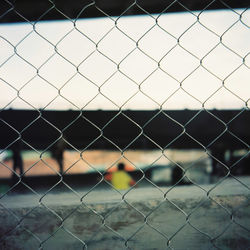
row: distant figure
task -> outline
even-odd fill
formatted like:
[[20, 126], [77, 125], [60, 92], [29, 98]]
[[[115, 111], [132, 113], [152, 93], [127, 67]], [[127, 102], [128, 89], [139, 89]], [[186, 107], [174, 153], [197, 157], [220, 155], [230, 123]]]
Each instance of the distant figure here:
[[136, 183], [129, 174], [125, 171], [125, 167], [124, 163], [119, 163], [118, 166], [118, 170], [112, 173], [111, 178], [111, 183], [115, 189], [116, 188], [118, 190], [125, 190], [132, 186]]
[[177, 164], [173, 167], [171, 179], [172, 185], [176, 185], [178, 182], [178, 185], [180, 185], [184, 184], [183, 179], [183, 171]]
[[63, 172], [63, 155], [66, 145], [66, 144], [63, 138], [60, 138], [52, 148], [51, 150], [52, 156], [57, 162], [59, 166], [59, 169], [61, 175]]
[[14, 172], [12, 175], [12, 179], [16, 179], [17, 175], [15, 173], [17, 173], [17, 170], [19, 170], [19, 175], [22, 176], [23, 174], [23, 161], [21, 153], [22, 148], [22, 144], [21, 140], [16, 141], [11, 147], [12, 152], [13, 168]]
[[212, 161], [212, 175], [217, 176], [222, 176], [226, 175], [227, 171], [227, 170], [221, 163], [225, 164], [227, 163], [225, 157], [226, 148], [222, 142], [220, 142], [211, 148]]

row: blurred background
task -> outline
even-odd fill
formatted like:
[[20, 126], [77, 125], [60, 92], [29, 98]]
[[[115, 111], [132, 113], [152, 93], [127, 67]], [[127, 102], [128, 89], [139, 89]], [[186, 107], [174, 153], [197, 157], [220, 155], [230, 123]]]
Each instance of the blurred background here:
[[[48, 176], [55, 176], [60, 179], [60, 160], [63, 165], [63, 176], [74, 176], [70, 183], [97, 183], [108, 172], [115, 171], [118, 162], [124, 162], [127, 170], [137, 181], [144, 177], [143, 185], [165, 185], [198, 183], [202, 184], [214, 182], [228, 175], [249, 175], [249, 119], [250, 35], [250, 10], [243, 8], [229, 8], [225, 5], [217, 7], [210, 4], [190, 10], [179, 3], [150, 12], [136, 4], [127, 3], [122, 6], [122, 10], [103, 9], [97, 5], [86, 5], [73, 17], [61, 14], [55, 6], [44, 12], [41, 4], [40, 13], [25, 19], [30, 13], [16, 14], [24, 11], [22, 6], [18, 5], [15, 13], [6, 11], [0, 23], [0, 109], [0, 139], [0, 183], [9, 184], [14, 175], [19, 178], [20, 170], [16, 169], [17, 175], [13, 174], [13, 144], [21, 142], [20, 154], [23, 161], [23, 176], [29, 184], [31, 177], [40, 177], [43, 184], [49, 181]], [[54, 154], [56, 145], [62, 137], [64, 145], [61, 150], [61, 160]], [[93, 7], [98, 14], [91, 14]]]

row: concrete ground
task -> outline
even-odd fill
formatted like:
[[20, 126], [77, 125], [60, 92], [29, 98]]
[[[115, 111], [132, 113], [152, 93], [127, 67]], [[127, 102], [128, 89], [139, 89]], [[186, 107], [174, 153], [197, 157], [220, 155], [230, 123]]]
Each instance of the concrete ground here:
[[170, 187], [154, 187], [150, 184], [143, 183], [136, 188], [126, 191], [118, 192], [103, 184], [91, 190], [91, 186], [77, 189], [75, 194], [70, 190], [48, 192], [44, 190], [38, 195], [30, 193], [22, 194], [13, 193], [0, 198], [0, 249], [89, 249], [94, 250], [111, 249], [115, 250], [124, 249], [142, 250], [165, 249], [191, 249], [250, 249], [250, 208], [249, 197], [250, 177], [238, 177], [237, 180], [229, 178], [222, 182], [198, 186], [194, 185]]
[[199, 199], [207, 196], [208, 190], [210, 196], [250, 195], [250, 177], [236, 177], [238, 179], [228, 178], [221, 182], [204, 185], [189, 185], [177, 186], [173, 188], [164, 186], [156, 187], [146, 181], [139, 183], [136, 187], [126, 191], [118, 191], [114, 189], [109, 185], [105, 183], [102, 183], [94, 188], [90, 185], [85, 186], [74, 189], [75, 192], [69, 189], [62, 183], [58, 185], [58, 187], [51, 190], [47, 189], [40, 189], [37, 195], [27, 189], [25, 193], [10, 193], [0, 199], [1, 204], [5, 204], [6, 206], [15, 208], [20, 207], [32, 207], [35, 203], [39, 204], [39, 201], [51, 205], [57, 205], [64, 206], [77, 204], [82, 197], [82, 201], [88, 204], [105, 203], [111, 203], [120, 201], [122, 197], [127, 200], [137, 201], [142, 200], [159, 199], [164, 198], [165, 193], [168, 199]]

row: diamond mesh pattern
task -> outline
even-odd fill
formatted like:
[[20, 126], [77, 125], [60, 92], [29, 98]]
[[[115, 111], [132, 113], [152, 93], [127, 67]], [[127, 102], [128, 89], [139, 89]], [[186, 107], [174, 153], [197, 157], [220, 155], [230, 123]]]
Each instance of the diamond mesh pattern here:
[[[19, 28], [19, 32], [14, 34], [0, 27], [0, 50], [2, 55], [0, 59], [1, 103], [0, 114], [10, 107], [20, 107], [36, 111], [37, 116], [20, 130], [16, 129], [8, 119], [1, 118], [1, 124], [17, 135], [0, 153], [4, 155], [19, 140], [28, 148], [37, 153], [37, 161], [21, 174], [17, 173], [1, 160], [1, 166], [16, 175], [16, 180], [10, 188], [2, 192], [0, 198], [1, 209], [11, 217], [12, 225], [0, 234], [1, 249], [12, 249], [8, 243], [18, 233], [23, 238], [32, 236], [34, 249], [51, 249], [51, 239], [71, 238], [76, 242], [75, 249], [101, 249], [98, 239], [105, 243], [105, 236], [116, 240], [119, 244], [112, 247], [116, 249], [142, 249], [134, 243], [138, 241], [144, 242], [149, 230], [153, 240], [164, 242], [164, 249], [175, 249], [175, 245], [183, 238], [188, 227], [195, 234], [202, 236], [212, 249], [221, 248], [217, 241], [227, 231], [236, 226], [249, 237], [249, 226], [237, 220], [236, 214], [249, 203], [248, 199], [238, 206], [231, 206], [223, 202], [214, 194], [229, 178], [249, 191], [249, 186], [232, 171], [242, 162], [249, 157], [249, 141], [246, 137], [242, 138], [232, 127], [242, 115], [249, 117], [249, 74], [250, 14], [249, 9], [233, 9], [225, 2], [212, 0], [199, 11], [192, 11], [181, 1], [171, 1], [157, 14], [150, 14], [142, 1], [132, 1], [126, 5], [120, 15], [115, 17], [95, 1], [83, 6], [75, 18], [69, 17], [52, 0], [45, 1], [48, 8], [41, 8], [40, 17], [33, 22], [29, 21], [23, 14], [19, 6], [11, 1], [4, 0], [4, 6], [0, 14], [0, 20], [11, 14], [16, 16], [29, 26]], [[119, 156], [109, 164], [108, 170], [123, 161], [134, 167], [139, 174], [136, 184], [124, 192], [115, 189], [104, 177], [104, 173], [85, 157], [86, 151], [97, 144], [100, 139], [118, 152]], [[128, 151], [141, 138], [161, 153], [149, 164], [151, 168], [161, 160], [166, 160], [184, 173], [170, 188], [160, 186], [141, 168], [130, 158]], [[61, 140], [79, 155], [62, 173], [50, 165], [43, 156]], [[67, 183], [66, 176], [78, 164], [84, 164], [98, 175], [98, 181], [83, 193]], [[58, 176], [57, 181], [41, 195], [36, 189], [25, 182], [24, 177], [40, 163], [52, 173]], [[209, 188], [193, 180], [188, 173], [206, 157], [210, 158], [219, 176]], [[174, 158], [168, 150], [175, 147], [180, 140], [191, 142], [205, 154], [185, 166]], [[225, 224], [212, 234], [203, 230], [202, 220], [197, 222], [194, 217], [203, 216], [203, 208], [206, 203], [222, 212]], [[192, 184], [194, 189], [202, 193], [202, 198], [192, 209], [188, 209], [172, 197], [178, 197], [177, 186], [185, 180]], [[33, 195], [32, 206], [19, 212], [13, 210], [6, 199], [20, 184]], [[218, 153], [213, 151], [213, 146], [223, 144], [224, 136], [230, 136], [238, 148], [245, 150], [241, 157], [233, 162], [225, 162]], [[54, 136], [44, 150], [39, 152], [39, 146], [35, 146], [28, 136], [39, 121], [53, 131]], [[61, 106], [79, 111], [75, 117], [62, 127], [56, 125], [44, 115], [44, 111]], [[197, 138], [191, 125], [205, 113], [214, 123], [210, 125], [218, 127], [218, 133], [206, 139]], [[155, 196], [159, 198], [155, 204], [143, 208], [139, 203], [129, 201], [130, 194], [144, 191], [135, 187], [144, 183], [154, 188]], [[83, 237], [69, 226], [68, 222], [74, 213], [80, 218], [82, 213], [89, 213], [95, 222], [92, 230]], [[55, 189], [64, 190], [71, 193], [78, 205], [71, 209], [58, 210], [49, 203]], [[80, 120], [84, 126], [91, 127], [91, 141], [86, 143], [80, 148], [74, 144], [74, 140], [63, 136], [74, 129], [74, 125]], [[102, 197], [96, 193], [105, 184], [117, 198], [105, 211], [99, 210], [88, 202], [91, 196]], [[159, 142], [156, 138], [157, 132], [149, 129], [158, 120], [165, 120], [177, 128], [171, 139]], [[127, 121], [135, 132], [128, 134], [130, 142], [124, 144], [112, 127], [119, 118]], [[104, 124], [99, 124], [85, 115], [86, 110], [103, 108], [107, 110], [115, 110]], [[163, 213], [166, 208], [172, 209], [174, 216], [178, 217], [174, 228], [155, 223], [154, 216], [159, 213]], [[140, 225], [131, 223], [130, 232], [124, 232], [115, 226], [114, 222], [124, 225], [128, 222], [114, 216], [116, 210], [124, 211], [132, 217], [140, 218]], [[214, 18], [218, 18], [217, 22], [209, 22], [207, 9], [219, 2], [228, 11], [230, 18], [223, 23], [219, 11]], [[38, 236], [28, 220], [35, 214], [46, 211], [49, 218], [37, 218], [39, 225], [51, 225], [51, 229]], [[151, 117], [142, 123], [136, 118], [129, 116], [126, 110], [135, 107], [139, 109], [147, 109], [158, 110]], [[215, 103], [224, 103], [218, 108], [230, 109], [231, 99], [236, 104], [236, 113], [226, 121], [212, 110]], [[166, 110], [187, 108], [197, 110], [184, 122], [180, 122]], [[93, 32], [95, 20], [81, 20], [91, 8], [104, 17], [98, 31]], [[65, 19], [65, 26], [59, 28], [59, 23], [44, 27], [43, 20], [53, 12]], [[172, 13], [167, 20], [166, 15], [175, 4], [185, 12], [184, 18], [176, 18]], [[136, 10], [143, 14], [143, 18], [138, 16], [136, 23], [125, 15], [132, 14]], [[39, 56], [32, 56], [40, 51]]]

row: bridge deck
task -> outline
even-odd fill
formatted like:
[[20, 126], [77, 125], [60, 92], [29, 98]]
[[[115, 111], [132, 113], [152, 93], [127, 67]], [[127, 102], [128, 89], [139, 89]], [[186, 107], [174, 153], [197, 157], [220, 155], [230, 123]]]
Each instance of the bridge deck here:
[[123, 111], [120, 113], [116, 111], [54, 111], [20, 110], [4, 110], [0, 112], [0, 149], [8, 148], [14, 140], [20, 138], [24, 141], [23, 146], [27, 149], [49, 149], [62, 134], [68, 142], [67, 149], [77, 149], [81, 150], [88, 149], [156, 149], [163, 148], [192, 149], [201, 149], [204, 147], [214, 147], [222, 144], [231, 149], [248, 149], [250, 140], [250, 112], [247, 110], [212, 110], [208, 111], [188, 110], [164, 111], [155, 110], [149, 111]]

